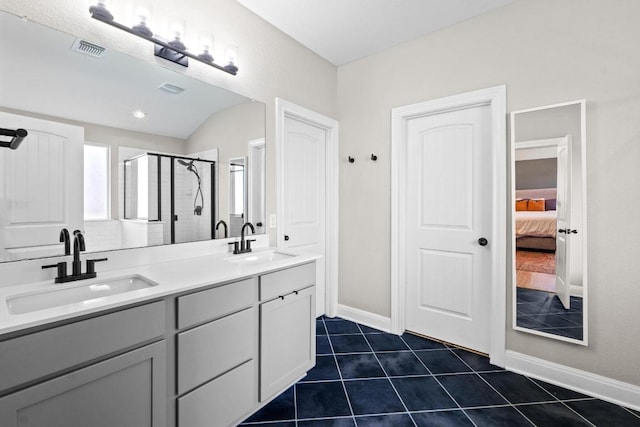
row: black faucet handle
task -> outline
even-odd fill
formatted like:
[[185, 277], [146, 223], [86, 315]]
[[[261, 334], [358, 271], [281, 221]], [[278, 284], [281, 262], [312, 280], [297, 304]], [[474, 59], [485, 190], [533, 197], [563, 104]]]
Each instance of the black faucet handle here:
[[250, 252], [252, 251], [251, 246], [251, 242], [255, 242], [257, 240], [255, 239], [247, 239], [246, 242], [246, 246], [245, 250], [246, 252]]
[[67, 264], [64, 260], [55, 264], [48, 265], [44, 265], [43, 264], [42, 269], [54, 268], [57, 268], [57, 277], [55, 278], [55, 282], [58, 283], [62, 282], [67, 276]]
[[229, 242], [228, 245], [233, 245], [234, 248], [233, 253], [236, 254], [240, 253], [239, 248], [239, 242], [237, 241], [233, 241], [235, 242]]
[[95, 263], [97, 262], [101, 262], [106, 261], [109, 259], [105, 257], [106, 258], [92, 259], [87, 259], [86, 262], [86, 273], [89, 274], [94, 274], [95, 272]]

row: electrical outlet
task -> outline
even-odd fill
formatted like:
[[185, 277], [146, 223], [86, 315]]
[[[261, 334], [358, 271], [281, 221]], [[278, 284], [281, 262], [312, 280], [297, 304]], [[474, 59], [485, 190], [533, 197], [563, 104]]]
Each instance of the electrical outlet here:
[[276, 214], [270, 214], [269, 219], [269, 227], [272, 228], [276, 228]]

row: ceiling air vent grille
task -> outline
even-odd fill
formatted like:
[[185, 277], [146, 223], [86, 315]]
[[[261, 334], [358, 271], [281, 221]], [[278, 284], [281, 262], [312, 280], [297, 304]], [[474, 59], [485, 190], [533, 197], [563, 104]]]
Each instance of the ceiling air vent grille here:
[[169, 83], [164, 83], [159, 86], [160, 91], [161, 90], [167, 92], [171, 94], [178, 94], [182, 93], [185, 89], [185, 88]]
[[92, 57], [98, 58], [102, 56], [106, 50], [105, 48], [100, 46], [80, 39], [76, 39], [72, 47], [72, 50]]

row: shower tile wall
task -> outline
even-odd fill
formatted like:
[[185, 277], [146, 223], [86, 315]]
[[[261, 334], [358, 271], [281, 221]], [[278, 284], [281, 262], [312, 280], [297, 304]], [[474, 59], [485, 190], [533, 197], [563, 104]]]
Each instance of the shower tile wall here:
[[116, 220], [93, 220], [93, 221], [84, 221], [84, 234], [87, 251], [92, 252], [122, 248], [122, 230], [120, 221]]
[[164, 224], [159, 222], [132, 221], [126, 220], [98, 220], [84, 222], [84, 233], [87, 251], [92, 252], [134, 247], [158, 245], [163, 244], [163, 232]]
[[[176, 243], [188, 241], [203, 240], [210, 238], [211, 232], [211, 214], [212, 212], [210, 200], [211, 188], [211, 176], [209, 164], [202, 162], [195, 162], [197, 168], [201, 177], [201, 185], [204, 202], [202, 213], [201, 215], [194, 215], [194, 200], [198, 189], [197, 180], [194, 174], [188, 171], [185, 167], [177, 166], [175, 172], [175, 212], [178, 217], [176, 224]], [[203, 204], [199, 196], [198, 196], [197, 206]]]

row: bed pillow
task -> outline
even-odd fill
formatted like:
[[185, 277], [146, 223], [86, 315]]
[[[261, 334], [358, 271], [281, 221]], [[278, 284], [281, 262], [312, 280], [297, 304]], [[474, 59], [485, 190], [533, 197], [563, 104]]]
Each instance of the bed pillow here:
[[548, 211], [552, 210], [556, 210], [556, 199], [546, 199], [545, 202], [545, 210]]
[[528, 208], [528, 199], [516, 199], [515, 204], [515, 210], [518, 211], [526, 211]]
[[527, 206], [527, 210], [530, 211], [545, 211], [545, 199], [530, 199], [528, 202]]

